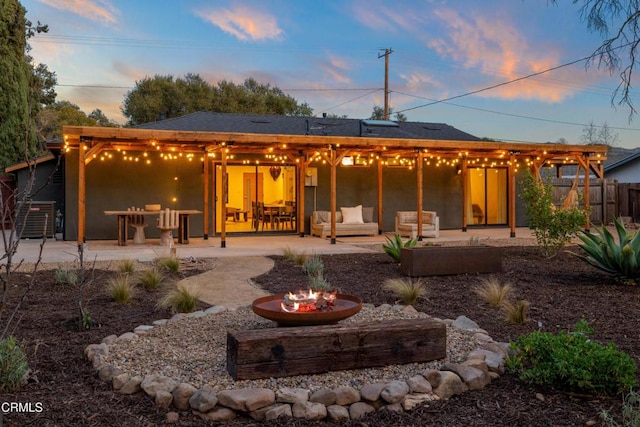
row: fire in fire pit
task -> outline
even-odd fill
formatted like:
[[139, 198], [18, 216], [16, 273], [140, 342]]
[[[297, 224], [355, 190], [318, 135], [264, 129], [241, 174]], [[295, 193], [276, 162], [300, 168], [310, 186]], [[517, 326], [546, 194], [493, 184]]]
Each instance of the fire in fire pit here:
[[314, 291], [310, 289], [306, 292], [301, 291], [295, 294], [290, 292], [284, 295], [284, 299], [281, 305], [281, 310], [288, 313], [305, 312], [310, 312], [322, 310], [332, 310], [335, 302], [337, 291], [330, 292]]
[[360, 311], [362, 304], [361, 300], [354, 296], [332, 292], [315, 292], [311, 291], [306, 292], [292, 293], [262, 297], [253, 301], [252, 308], [255, 314], [278, 323], [279, 326], [300, 326], [331, 324], [352, 316]]

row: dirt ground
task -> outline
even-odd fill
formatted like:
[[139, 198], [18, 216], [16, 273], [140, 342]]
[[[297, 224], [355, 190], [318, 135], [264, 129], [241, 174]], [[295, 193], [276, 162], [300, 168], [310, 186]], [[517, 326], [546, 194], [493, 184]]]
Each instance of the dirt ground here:
[[[1, 402], [40, 402], [44, 410], [39, 413], [3, 415], [4, 426], [150, 426], [164, 424], [166, 412], [155, 407], [152, 399], [143, 394], [123, 396], [112, 391], [110, 385], [103, 383], [82, 354], [87, 344], [100, 342], [106, 335], [123, 333], [171, 314], [167, 310], [157, 308], [156, 303], [163, 290], [138, 290], [133, 302], [124, 306], [113, 303], [105, 291], [111, 271], [100, 270], [84, 296], [96, 326], [79, 332], [67, 323], [78, 314], [78, 288], [54, 283], [54, 270], [37, 272], [35, 284], [19, 314], [20, 322], [13, 332], [26, 346], [32, 372], [28, 384], [18, 392], [0, 394]], [[472, 275], [427, 278], [428, 295], [414, 307], [439, 318], [453, 318], [464, 315], [474, 320], [496, 340], [509, 341], [537, 329], [553, 332], [570, 329], [579, 320], [586, 319], [595, 330], [594, 340], [613, 343], [639, 361], [640, 357], [639, 311], [640, 287], [618, 282], [565, 252], [552, 259], [542, 258], [535, 247], [506, 247], [504, 251], [503, 272], [493, 275], [502, 282], [509, 282], [516, 288], [516, 299], [526, 299], [530, 305], [526, 325], [514, 325], [507, 322], [499, 310], [488, 305], [471, 291], [480, 278]], [[524, 387], [511, 375], [505, 375], [482, 390], [469, 392], [447, 401], [434, 402], [404, 414], [379, 412], [345, 425], [356, 426], [569, 426], [602, 425], [597, 415], [604, 409], [620, 410], [620, 399], [578, 396]], [[365, 302], [376, 304], [394, 303], [397, 297], [381, 288], [387, 278], [402, 277], [398, 265], [384, 253], [323, 256], [326, 280], [343, 292], [359, 296]], [[308, 282], [300, 268], [280, 257], [274, 257], [275, 267], [269, 272], [255, 279], [259, 286], [273, 293], [296, 290]], [[244, 419], [227, 425], [325, 426], [330, 423], [290, 419], [271, 424]], [[162, 285], [165, 290], [172, 286], [171, 281], [206, 269], [207, 263], [202, 262], [185, 269]], [[10, 306], [30, 276], [26, 272], [15, 277]], [[181, 413], [179, 426], [208, 425], [188, 413]]]

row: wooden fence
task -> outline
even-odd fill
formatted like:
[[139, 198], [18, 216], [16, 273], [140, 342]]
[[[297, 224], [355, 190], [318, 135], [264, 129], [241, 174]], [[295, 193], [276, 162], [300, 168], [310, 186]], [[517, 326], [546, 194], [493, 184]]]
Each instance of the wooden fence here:
[[[602, 181], [598, 179], [589, 179], [589, 186], [590, 221], [594, 224], [611, 223], [616, 216], [621, 216], [619, 204], [619, 185], [616, 180], [606, 179]], [[555, 187], [554, 202], [560, 206], [567, 196], [573, 184], [573, 178], [554, 178], [549, 181]], [[583, 179], [579, 179], [577, 187], [579, 194], [584, 195], [584, 190]], [[640, 191], [640, 185], [637, 185], [638, 191]], [[636, 211], [640, 214], [640, 210]]]
[[617, 186], [618, 208], [619, 208], [617, 216], [630, 217], [634, 223], [640, 222], [640, 183], [619, 183]]

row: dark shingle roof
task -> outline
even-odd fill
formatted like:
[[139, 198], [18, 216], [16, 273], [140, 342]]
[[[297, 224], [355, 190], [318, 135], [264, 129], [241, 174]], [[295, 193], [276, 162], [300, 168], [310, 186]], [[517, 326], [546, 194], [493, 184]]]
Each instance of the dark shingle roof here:
[[366, 125], [364, 120], [356, 119], [327, 118], [268, 115], [230, 114], [201, 111], [179, 117], [140, 125], [135, 128], [146, 129], [217, 132], [227, 132], [269, 134], [304, 135], [348, 136], [352, 137], [361, 136], [391, 138], [478, 141], [481, 139], [446, 124], [438, 123], [406, 122], [396, 122], [398, 126], [378, 126], [374, 124]]

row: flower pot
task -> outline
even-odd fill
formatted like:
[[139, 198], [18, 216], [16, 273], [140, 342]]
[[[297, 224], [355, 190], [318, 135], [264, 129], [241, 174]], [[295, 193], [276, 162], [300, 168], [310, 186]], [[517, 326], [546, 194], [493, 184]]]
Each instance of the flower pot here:
[[425, 247], [401, 248], [401, 270], [403, 274], [412, 277], [426, 276], [483, 273], [492, 273], [502, 271], [502, 251], [501, 247], [477, 246], [455, 246], [435, 247], [427, 246]]

